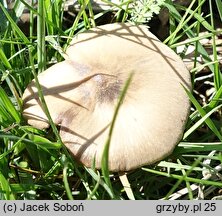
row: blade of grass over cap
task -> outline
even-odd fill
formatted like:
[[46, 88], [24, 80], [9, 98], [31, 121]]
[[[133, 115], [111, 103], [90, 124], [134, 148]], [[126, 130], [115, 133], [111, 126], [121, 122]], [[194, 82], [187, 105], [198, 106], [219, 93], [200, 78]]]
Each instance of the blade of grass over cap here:
[[[121, 93], [115, 110], [112, 121], [110, 127], [110, 128], [108, 136], [104, 149], [102, 157], [102, 168], [101, 166], [102, 171], [105, 181], [110, 188], [112, 188], [111, 182], [109, 176], [109, 148], [112, 137], [112, 135], [116, 119], [117, 119], [118, 112], [120, 108], [128, 89], [133, 77], [133, 73], [131, 73], [125, 84], [123, 89]], [[112, 198], [114, 198], [113, 196]]]

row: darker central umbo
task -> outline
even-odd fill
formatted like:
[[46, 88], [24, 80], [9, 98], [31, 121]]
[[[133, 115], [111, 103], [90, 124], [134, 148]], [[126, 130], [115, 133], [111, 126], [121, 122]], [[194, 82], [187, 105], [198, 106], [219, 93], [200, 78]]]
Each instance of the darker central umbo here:
[[118, 79], [117, 76], [102, 75], [98, 75], [94, 80], [97, 86], [97, 95], [96, 93], [97, 100], [99, 103], [103, 103], [108, 102], [110, 103], [117, 99], [121, 91], [123, 83], [122, 80]]

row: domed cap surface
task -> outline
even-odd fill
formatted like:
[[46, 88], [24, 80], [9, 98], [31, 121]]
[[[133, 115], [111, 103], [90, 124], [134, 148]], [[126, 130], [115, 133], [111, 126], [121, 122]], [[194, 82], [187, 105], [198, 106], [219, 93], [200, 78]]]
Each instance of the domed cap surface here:
[[[68, 59], [51, 67], [38, 76], [42, 86], [46, 101], [54, 122], [60, 125], [60, 133], [62, 140], [74, 157], [88, 167], [92, 166], [95, 157], [96, 168], [101, 168], [102, 153], [107, 139], [108, 133], [118, 99], [125, 82], [132, 72], [133, 77], [117, 116], [111, 140], [109, 152], [109, 170], [114, 171], [126, 171], [159, 161], [171, 153], [182, 137], [190, 106], [189, 100], [183, 87], [190, 88], [190, 74], [179, 57], [169, 48], [161, 42], [143, 26], [135, 26], [128, 24], [119, 24], [115, 23], [97, 27], [79, 34], [75, 37], [67, 51]], [[39, 128], [49, 127], [47, 119], [39, 103], [34, 81], [27, 87], [24, 96], [24, 110], [23, 114], [29, 124]]]

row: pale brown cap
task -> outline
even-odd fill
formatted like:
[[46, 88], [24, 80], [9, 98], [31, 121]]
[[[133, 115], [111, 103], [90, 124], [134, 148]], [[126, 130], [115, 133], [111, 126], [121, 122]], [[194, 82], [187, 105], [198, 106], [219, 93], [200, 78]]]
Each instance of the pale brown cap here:
[[[161, 42], [143, 26], [135, 26], [128, 24], [119, 24], [115, 23], [97, 27], [76, 36], [67, 50], [68, 59], [51, 67], [42, 73], [39, 78], [50, 112], [55, 123], [60, 125], [60, 134], [63, 141], [74, 157], [88, 167], [92, 166], [95, 157], [96, 168], [101, 168], [101, 159], [108, 132], [119, 95], [129, 75], [133, 72], [133, 78], [117, 117], [114, 128], [109, 151], [109, 170], [114, 171], [126, 171], [159, 161], [169, 155], [181, 139], [190, 109], [189, 99], [182, 85], [189, 89], [191, 88], [190, 75], [180, 58], [169, 48]], [[30, 124], [41, 129], [49, 126], [47, 119], [39, 104], [34, 82], [34, 80], [28, 87], [24, 94], [24, 116]]]

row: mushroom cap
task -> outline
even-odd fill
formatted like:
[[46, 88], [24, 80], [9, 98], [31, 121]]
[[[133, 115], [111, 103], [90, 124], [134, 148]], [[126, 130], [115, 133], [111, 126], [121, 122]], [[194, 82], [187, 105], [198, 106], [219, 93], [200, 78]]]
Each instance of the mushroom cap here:
[[[76, 159], [89, 167], [95, 162], [96, 168], [101, 168], [102, 155], [118, 98], [127, 79], [133, 72], [133, 77], [117, 116], [114, 127], [109, 150], [109, 171], [126, 171], [159, 161], [169, 155], [181, 139], [189, 112], [190, 108], [189, 100], [182, 86], [191, 89], [190, 75], [180, 58], [169, 48], [161, 42], [143, 26], [115, 23], [97, 27], [79, 34], [75, 37], [67, 51], [68, 59], [51, 67], [39, 75], [39, 81], [42, 87], [46, 102], [54, 122], [60, 126], [60, 134], [64, 143]], [[23, 114], [29, 124], [41, 129], [49, 127], [48, 121], [41, 107], [34, 81], [24, 91], [24, 109]]]

